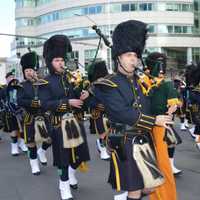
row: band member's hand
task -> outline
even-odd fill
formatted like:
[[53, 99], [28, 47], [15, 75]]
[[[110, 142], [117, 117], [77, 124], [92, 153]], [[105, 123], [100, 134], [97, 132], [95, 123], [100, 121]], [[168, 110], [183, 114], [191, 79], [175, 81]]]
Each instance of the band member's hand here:
[[31, 105], [31, 107], [35, 108], [39, 108], [41, 105], [41, 104], [40, 100], [32, 100]]
[[174, 123], [172, 120], [172, 116], [170, 115], [158, 115], [157, 117], [156, 115], [156, 119], [155, 123], [157, 126], [161, 126], [167, 128], [169, 127], [167, 126]]
[[181, 100], [177, 106], [179, 108], [183, 107], [183, 102]]
[[84, 89], [81, 93], [80, 99], [83, 101], [84, 100], [89, 97], [89, 92], [85, 90]]
[[169, 107], [167, 113], [168, 115], [172, 115], [177, 109], [177, 105], [173, 105]]
[[68, 102], [70, 106], [77, 108], [81, 108], [83, 104], [83, 101], [79, 99], [70, 99]]

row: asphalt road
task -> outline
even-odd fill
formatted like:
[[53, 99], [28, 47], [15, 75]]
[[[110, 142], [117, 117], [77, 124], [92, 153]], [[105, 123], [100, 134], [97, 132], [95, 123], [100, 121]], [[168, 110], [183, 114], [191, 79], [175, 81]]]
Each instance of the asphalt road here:
[[[26, 155], [22, 153], [17, 157], [12, 157], [10, 154], [10, 140], [7, 134], [1, 132], [2, 140], [0, 143], [0, 200], [60, 200], [58, 185], [58, 177], [56, 168], [52, 166], [52, 158], [51, 149], [48, 150], [48, 165], [45, 167], [41, 165], [41, 175], [37, 177], [32, 175], [30, 169], [29, 162]], [[113, 192], [109, 184], [107, 184], [107, 180], [109, 168], [109, 162], [100, 160], [95, 145], [96, 135], [91, 135], [90, 135], [88, 130], [88, 139], [91, 156], [91, 160], [89, 164], [90, 169], [88, 173], [79, 173], [77, 174], [79, 181], [79, 190], [73, 193], [75, 200], [112, 200], [115, 192]], [[176, 165], [184, 171], [183, 175], [177, 179], [177, 187], [179, 198], [179, 200], [200, 200], [200, 153], [196, 148], [192, 139], [187, 131], [183, 132], [179, 131], [184, 143], [178, 146], [176, 152]], [[87, 123], [86, 128], [87, 130]]]

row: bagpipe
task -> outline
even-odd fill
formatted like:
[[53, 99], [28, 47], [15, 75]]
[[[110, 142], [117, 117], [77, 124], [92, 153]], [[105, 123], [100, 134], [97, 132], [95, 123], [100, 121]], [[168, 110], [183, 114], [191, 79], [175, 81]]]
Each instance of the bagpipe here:
[[18, 79], [15, 79], [11, 80], [8, 84], [8, 85], [6, 89], [6, 100], [3, 105], [4, 105], [4, 108], [6, 112], [9, 112], [16, 115], [20, 113], [21, 112], [21, 108], [17, 105], [17, 92], [21, 87], [22, 89], [22, 86]]
[[64, 75], [69, 82], [70, 83], [72, 84], [74, 88], [80, 88], [84, 90], [85, 90], [89, 87], [90, 83], [89, 81], [84, 78], [82, 73], [81, 73], [79, 69], [72, 70], [68, 70], [70, 69], [66, 66], [63, 67], [64, 73]]
[[34, 95], [33, 98], [31, 105], [32, 108], [37, 110], [36, 114], [32, 115], [27, 115], [24, 121], [24, 127], [28, 130], [31, 121], [35, 122], [34, 123], [35, 138], [35, 142], [38, 143], [46, 142], [50, 143], [51, 140], [49, 134], [49, 128], [47, 125], [49, 122], [49, 117], [46, 113], [42, 113], [40, 109], [40, 105], [41, 105], [39, 97], [39, 88], [43, 85], [49, 84], [47, 83], [49, 82], [45, 80], [39, 77], [38, 77], [37, 73], [32, 76], [32, 84], [34, 93], [32, 94]]
[[[145, 65], [144, 64], [143, 60], [141, 59], [142, 68], [135, 66], [135, 68], [134, 75], [138, 78], [138, 82], [142, 89], [142, 91], [144, 95], [148, 95], [150, 90], [155, 87], [158, 87], [161, 83], [164, 80], [153, 76], [148, 73], [147, 73], [143, 70]], [[92, 29], [95, 30], [96, 33], [99, 37], [100, 38], [99, 40], [100, 42], [102, 38], [104, 42], [104, 43], [108, 48], [112, 49], [112, 45], [111, 43], [101, 31], [97, 26], [96, 24], [92, 26]], [[96, 56], [98, 53], [99, 47], [98, 49], [97, 47], [97, 51]], [[126, 71], [123, 66], [121, 67]], [[95, 62], [95, 59], [92, 61]]]

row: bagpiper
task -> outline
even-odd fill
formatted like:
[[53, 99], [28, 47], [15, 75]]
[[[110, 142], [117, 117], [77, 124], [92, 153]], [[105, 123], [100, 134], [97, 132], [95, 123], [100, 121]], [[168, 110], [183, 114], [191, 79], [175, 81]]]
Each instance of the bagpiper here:
[[[109, 127], [107, 118], [105, 115], [105, 110], [104, 106], [95, 96], [91, 94], [90, 103], [91, 123], [95, 124], [94, 125], [95, 133], [97, 134], [98, 138], [96, 141], [97, 149], [98, 150], [100, 154], [100, 158], [103, 160], [108, 160], [110, 157], [105, 146], [105, 141], [107, 134], [108, 129]], [[90, 82], [91, 85], [93, 83], [98, 80], [97, 79], [105, 77], [108, 73], [107, 67], [105, 61], [98, 61], [100, 62], [96, 62], [91, 65], [90, 66], [88, 72], [88, 79]]]
[[27, 152], [27, 148], [24, 142], [23, 135], [22, 124], [22, 119], [23, 111], [19, 105], [17, 105], [17, 96], [18, 90], [22, 87], [20, 82], [16, 79], [14, 74], [12, 73], [14, 72], [8, 72], [6, 75], [6, 79], [7, 85], [2, 89], [1, 94], [1, 99], [3, 107], [4, 119], [4, 131], [10, 133], [11, 141], [12, 139], [11, 146], [11, 153], [14, 157], [15, 156], [19, 155], [19, 146], [23, 152]]
[[173, 78], [174, 86], [178, 92], [178, 95], [181, 102], [180, 106], [177, 109], [176, 113], [177, 115], [180, 119], [180, 130], [182, 131], [186, 131], [189, 127], [190, 117], [188, 116], [187, 107], [187, 93], [186, 84], [184, 80], [184, 77], [180, 76], [181, 75], [177, 75]]
[[[177, 92], [173, 85], [172, 81], [168, 81], [165, 79], [166, 67], [166, 62], [167, 58], [165, 54], [157, 52], [153, 52], [148, 55], [146, 59], [146, 67], [150, 70], [150, 75], [154, 78], [154, 82], [150, 91], [149, 94], [151, 105], [151, 112], [154, 116], [158, 115], [167, 114], [172, 115], [176, 111], [178, 103], [180, 103], [177, 94]], [[152, 135], [153, 135], [153, 140], [155, 145], [158, 164], [159, 168], [162, 172], [165, 178], [165, 183], [162, 185], [156, 188], [154, 192], [150, 195], [150, 199], [154, 200], [155, 199], [159, 199], [165, 200], [169, 199], [176, 200], [177, 196], [176, 195], [176, 187], [174, 177], [172, 171], [176, 174], [180, 173], [181, 171], [175, 168], [174, 163], [174, 153], [176, 142], [171, 142], [171, 133], [174, 137], [174, 130], [172, 125], [169, 133], [164, 127], [154, 126]]]
[[151, 132], [155, 124], [163, 126], [167, 123], [171, 123], [171, 117], [164, 115], [156, 116], [151, 116], [149, 100], [143, 93], [137, 79], [134, 74], [135, 69], [141, 59], [145, 44], [147, 33], [147, 25], [141, 21], [130, 20], [121, 23], [117, 25], [113, 33], [112, 39], [113, 43], [112, 50], [112, 55], [115, 65], [116, 74], [99, 79], [94, 83], [95, 85], [94, 94], [103, 104], [109, 120], [110, 126], [110, 133], [107, 140], [107, 147], [111, 154], [109, 182], [116, 191], [128, 191], [127, 200], [138, 200], [142, 199], [142, 195], [145, 190], [159, 186], [164, 182], [163, 176], [157, 166], [154, 152], [151, 140]]
[[63, 35], [54, 35], [45, 42], [43, 51], [43, 55], [45, 59], [46, 65], [49, 69], [50, 75], [46, 78], [48, 82], [48, 87], [45, 93], [46, 98], [45, 105], [47, 110], [51, 111], [51, 119], [53, 127], [52, 141], [54, 164], [58, 169], [60, 179], [59, 180], [59, 187], [62, 200], [72, 200], [73, 198], [70, 187], [70, 185], [72, 189], [78, 189], [78, 181], [75, 175], [76, 171], [78, 167], [84, 168], [86, 161], [89, 161], [90, 159], [86, 136], [84, 127], [82, 121], [78, 121], [74, 113], [77, 109], [81, 109], [83, 105], [84, 101], [89, 95], [84, 92], [83, 91], [79, 97], [75, 96], [74, 89], [70, 82], [70, 78], [71, 74], [65, 67], [66, 54], [72, 52], [72, 47], [70, 41], [67, 36]]
[[200, 63], [197, 64], [199, 65], [192, 64], [188, 66], [187, 66], [185, 75], [186, 77], [186, 82], [189, 94], [189, 98], [190, 102], [189, 107], [191, 112], [192, 118], [192, 122], [193, 122], [195, 126], [194, 133], [191, 135], [194, 137], [197, 149], [200, 151]]
[[[37, 71], [39, 67], [39, 56], [34, 52], [30, 52], [23, 55], [21, 59], [20, 63], [22, 67], [22, 71], [25, 79], [22, 84], [23, 87], [19, 90], [17, 100], [19, 105], [25, 109], [25, 114], [23, 122], [24, 136], [25, 141], [28, 147], [28, 152], [31, 169], [33, 175], [40, 175], [40, 169], [38, 160], [38, 156], [42, 165], [47, 165], [46, 151], [51, 144], [50, 133], [50, 122], [45, 114], [44, 105], [45, 104], [44, 99], [44, 91], [45, 87], [48, 83], [47, 81], [38, 78]], [[42, 143], [41, 147], [37, 150], [37, 144]]]

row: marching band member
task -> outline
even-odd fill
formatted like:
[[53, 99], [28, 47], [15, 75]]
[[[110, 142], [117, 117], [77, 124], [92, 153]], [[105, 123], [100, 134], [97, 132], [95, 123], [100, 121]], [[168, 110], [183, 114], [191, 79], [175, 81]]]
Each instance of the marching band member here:
[[59, 187], [62, 200], [72, 200], [73, 198], [70, 188], [74, 189], [78, 189], [78, 182], [75, 175], [77, 167], [82, 167], [86, 161], [90, 160], [89, 152], [87, 142], [86, 136], [84, 128], [82, 121], [78, 121], [74, 114], [74, 110], [79, 109], [83, 106], [83, 102], [88, 96], [87, 92], [82, 92], [80, 96], [76, 98], [73, 88], [72, 84], [70, 82], [69, 75], [68, 71], [64, 69], [66, 54], [72, 51], [72, 47], [70, 41], [66, 36], [62, 35], [55, 35], [50, 38], [45, 42], [44, 47], [43, 55], [45, 59], [47, 67], [48, 67], [50, 74], [47, 78], [48, 83], [48, 87], [45, 93], [46, 98], [45, 103], [46, 108], [51, 111], [52, 117], [53, 130], [52, 137], [52, 141], [54, 164], [58, 169], [60, 178], [59, 183]]
[[[47, 81], [38, 78], [36, 71], [38, 70], [39, 66], [39, 60], [38, 55], [34, 52], [30, 52], [25, 54], [21, 57], [21, 62], [20, 62], [25, 80], [22, 84], [23, 87], [19, 90], [18, 95], [18, 105], [22, 106], [25, 109], [26, 113], [24, 117], [24, 138], [26, 143], [28, 147], [28, 153], [31, 167], [32, 175], [40, 175], [40, 169], [38, 161], [38, 156], [41, 164], [46, 165], [47, 163], [46, 152], [47, 148], [51, 145], [50, 132], [49, 122], [47, 117], [45, 117], [45, 111], [43, 105], [45, 102], [43, 101], [44, 97], [44, 91], [45, 87], [48, 83]], [[37, 143], [42, 143], [42, 147], [37, 150]]]
[[21, 123], [22, 113], [23, 113], [21, 108], [17, 104], [17, 95], [18, 91], [21, 87], [21, 85], [12, 72], [10, 72], [6, 74], [6, 76], [7, 86], [3, 88], [1, 93], [1, 97], [3, 104], [5, 117], [4, 115], [4, 130], [5, 132], [9, 132], [11, 137], [12, 142], [11, 143], [11, 153], [14, 157], [15, 156], [19, 155], [19, 146], [23, 152], [27, 152], [27, 148], [24, 142], [24, 140], [22, 136]]
[[[148, 98], [144, 95], [136, 77], [133, 74], [141, 56], [145, 45], [147, 30], [146, 24], [142, 22], [133, 20], [130, 20], [117, 25], [113, 33], [112, 40], [113, 40], [112, 53], [113, 59], [115, 63], [116, 72], [117, 73], [96, 81], [94, 91], [95, 95], [102, 103], [105, 107], [106, 112], [111, 125], [111, 131], [107, 141], [109, 149], [111, 153], [110, 169], [109, 182], [114, 189], [128, 191], [127, 200], [141, 200], [143, 191], [147, 189], [151, 189], [155, 187], [163, 184], [163, 178], [157, 166], [151, 139], [151, 132], [155, 124], [159, 126], [164, 126], [169, 123], [172, 123], [170, 116], [164, 115], [159, 115], [155, 117], [150, 115], [150, 103]], [[149, 151], [149, 155], [145, 153]]]
[[[107, 134], [108, 128], [107, 120], [105, 119], [105, 115], [104, 106], [98, 100], [95, 96], [92, 95], [90, 106], [91, 116], [91, 120], [93, 120], [94, 125], [96, 134], [98, 135], [99, 139], [96, 140], [97, 150], [98, 150], [100, 154], [100, 158], [103, 160], [106, 160], [110, 158], [109, 154], [107, 152], [104, 142]], [[96, 62], [90, 66], [89, 70], [88, 71], [88, 80], [89, 80], [91, 84], [97, 80], [98, 79], [106, 76], [107, 74], [108, 76], [108, 72], [105, 61], [99, 61], [101, 62]]]
[[199, 151], [200, 149], [200, 85], [199, 87], [200, 79], [200, 65], [198, 62], [198, 65], [194, 65], [194, 64], [187, 66], [186, 71], [186, 75], [185, 73], [186, 79], [186, 83], [189, 91], [190, 107], [192, 115], [192, 120], [195, 126], [194, 132], [195, 133], [191, 135], [195, 137], [196, 146]]
[[[176, 111], [177, 106], [179, 103], [177, 96], [177, 92], [173, 86], [172, 82], [166, 81], [164, 75], [166, 71], [166, 57], [164, 54], [157, 52], [153, 52], [147, 56], [146, 61], [146, 66], [150, 71], [150, 75], [156, 78], [157, 82], [158, 82], [155, 87], [153, 87], [149, 93], [151, 104], [151, 114], [156, 115], [171, 114]], [[155, 126], [153, 130], [153, 139], [155, 146], [158, 164], [159, 164], [159, 168], [162, 172], [165, 178], [165, 183], [162, 185], [156, 188], [154, 192], [150, 194], [150, 199], [154, 200], [155, 199], [160, 199], [165, 200], [169, 199], [176, 200], [176, 187], [174, 177], [171, 169], [175, 169], [173, 162], [173, 158], [171, 158], [171, 165], [170, 162], [168, 152], [168, 144], [164, 141], [166, 137], [166, 132], [165, 134], [166, 129], [163, 127]]]

